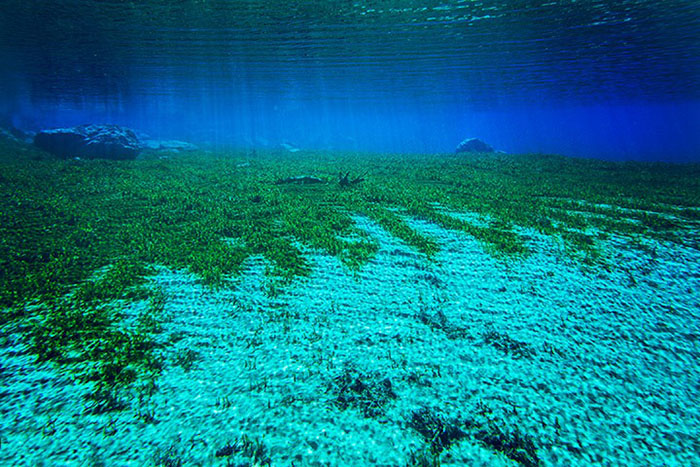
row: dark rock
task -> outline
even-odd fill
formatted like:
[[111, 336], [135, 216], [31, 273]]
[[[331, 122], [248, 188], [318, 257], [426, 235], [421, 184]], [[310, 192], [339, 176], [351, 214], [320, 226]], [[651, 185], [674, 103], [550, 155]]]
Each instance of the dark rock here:
[[133, 130], [115, 125], [82, 125], [70, 128], [63, 128], [41, 131], [34, 138], [34, 144], [38, 147], [61, 158], [79, 157], [89, 159], [100, 158], [118, 160], [124, 160], [135, 159], [142, 148], [142, 144]]
[[495, 152], [494, 148], [489, 145], [481, 140], [477, 138], [470, 138], [464, 140], [458, 145], [456, 149], [456, 153], [462, 153], [466, 152], [471, 153], [491, 153]]

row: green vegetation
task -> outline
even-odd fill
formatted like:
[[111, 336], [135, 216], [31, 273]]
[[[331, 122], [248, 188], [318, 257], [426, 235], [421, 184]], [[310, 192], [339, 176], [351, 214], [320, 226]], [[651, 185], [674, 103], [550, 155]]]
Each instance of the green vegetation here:
[[[159, 323], [164, 305], [164, 298], [156, 292], [131, 284], [141, 280], [137, 274], [144, 270], [125, 263], [116, 263], [100, 279], [87, 281], [71, 294], [34, 305], [26, 318], [20, 325], [24, 330], [31, 350], [40, 361], [50, 361], [68, 366], [78, 380], [91, 385], [92, 390], [87, 397], [89, 410], [98, 413], [121, 408], [126, 405], [119, 395], [136, 381], [154, 380], [160, 369], [160, 361], [155, 352], [153, 337], [159, 330]], [[124, 310], [137, 301], [142, 302], [142, 309], [130, 324], [125, 319]], [[144, 304], [147, 294], [151, 296]]]
[[215, 453], [217, 458], [227, 458], [227, 465], [246, 465], [267, 466], [271, 465], [271, 459], [267, 453], [267, 448], [261, 440], [252, 439], [244, 435], [232, 442], [229, 442]]
[[369, 418], [378, 417], [384, 414], [384, 406], [397, 397], [390, 378], [374, 374], [366, 374], [353, 367], [348, 367], [333, 379], [330, 389], [334, 396], [333, 400], [336, 406], [343, 410], [352, 407], [360, 410], [365, 417]]
[[422, 451], [411, 453], [408, 466], [437, 466], [441, 464], [440, 455], [465, 438], [475, 440], [487, 448], [499, 453], [520, 465], [527, 467], [539, 467], [542, 463], [537, 453], [537, 446], [535, 440], [530, 436], [521, 432], [517, 426], [507, 428], [501, 427], [502, 423], [498, 419], [468, 418], [455, 418], [449, 417], [436, 408], [424, 407], [413, 412], [407, 421], [407, 425], [421, 435], [425, 442], [426, 446]]
[[[506, 257], [528, 253], [526, 228], [561, 237], [572, 253], [594, 261], [600, 257], [599, 240], [612, 233], [629, 237], [642, 236], [696, 246], [698, 240], [687, 234], [697, 228], [700, 215], [700, 167], [692, 166], [621, 164], [547, 156], [440, 156], [417, 158], [406, 163], [406, 158], [338, 157], [297, 153], [294, 158], [270, 155], [246, 162], [236, 153], [227, 157], [115, 162], [107, 161], [28, 161], [2, 164], [0, 199], [1, 254], [0, 303], [5, 306], [19, 305], [34, 297], [43, 300], [60, 297], [98, 270], [118, 261], [122, 264], [155, 264], [191, 270], [209, 285], [221, 286], [229, 276], [239, 274], [242, 262], [251, 255], [264, 255], [273, 265], [273, 275], [289, 280], [310, 272], [299, 245], [320, 249], [339, 258], [350, 269], [360, 268], [379, 248], [375, 241], [354, 223], [353, 215], [366, 216], [430, 258], [440, 250], [437, 242], [405, 222], [410, 217], [421, 218], [477, 238], [493, 254]], [[309, 185], [275, 185], [274, 180], [300, 174], [314, 174], [329, 183]], [[338, 184], [338, 172], [367, 173], [367, 181], [346, 188]], [[454, 215], [465, 212], [478, 213], [484, 221], [477, 224]], [[132, 276], [116, 273], [126, 285], [146, 273], [145, 269]], [[88, 295], [105, 292], [85, 290]]]
[[183, 462], [181, 454], [179, 454], [177, 446], [173, 445], [169, 445], [166, 449], [158, 449], [154, 452], [152, 460], [153, 465], [157, 467], [183, 467]]
[[[532, 230], [561, 239], [569, 255], [590, 266], [606, 261], [604, 242], [613, 235], [625, 237], [632, 248], [646, 248], [649, 240], [671, 242], [699, 249], [697, 233], [700, 222], [700, 166], [603, 162], [541, 155], [423, 156], [338, 156], [324, 153], [264, 154], [252, 159], [236, 153], [165, 160], [113, 161], [45, 160], [34, 151], [0, 163], [0, 324], [18, 323], [37, 358], [73, 366], [78, 379], [95, 384], [95, 411], [117, 407], [117, 391], [141, 379], [154, 377], [158, 370], [154, 340], [164, 300], [144, 282], [156, 265], [189, 270], [211, 287], [219, 287], [241, 272], [244, 260], [258, 254], [270, 261], [268, 295], [273, 296], [293, 278], [308, 275], [311, 269], [303, 248], [313, 248], [338, 258], [350, 271], [356, 271], [375, 255], [380, 245], [356, 223], [356, 216], [366, 217], [431, 260], [441, 251], [437, 240], [421, 232], [412, 219], [421, 219], [476, 238], [496, 259], [518, 258], [528, 254]], [[327, 182], [311, 184], [275, 184], [277, 180], [300, 175], [314, 176]], [[356, 183], [339, 183], [339, 174], [367, 174]], [[195, 363], [196, 355], [183, 354], [179, 363], [186, 369]], [[129, 320], [128, 313], [147, 301], [138, 318]]]

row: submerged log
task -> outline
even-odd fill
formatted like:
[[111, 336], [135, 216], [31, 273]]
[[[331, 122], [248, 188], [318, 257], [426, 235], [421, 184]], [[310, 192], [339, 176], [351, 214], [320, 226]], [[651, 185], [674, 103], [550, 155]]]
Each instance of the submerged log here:
[[364, 175], [366, 175], [366, 173], [360, 176], [354, 178], [350, 178], [350, 172], [346, 172], [345, 174], [339, 173], [339, 183], [341, 187], [347, 187], [358, 184], [365, 181]]
[[325, 183], [325, 180], [313, 176], [303, 175], [301, 176], [296, 176], [288, 177], [283, 179], [279, 179], [274, 183], [278, 185], [294, 183], [299, 184], [312, 184]]

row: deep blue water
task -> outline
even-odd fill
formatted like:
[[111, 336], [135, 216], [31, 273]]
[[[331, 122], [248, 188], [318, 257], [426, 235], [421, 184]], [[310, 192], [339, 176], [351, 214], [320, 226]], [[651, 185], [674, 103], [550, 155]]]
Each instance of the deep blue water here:
[[451, 152], [462, 138], [476, 136], [507, 152], [542, 152], [602, 158], [681, 161], [700, 160], [700, 7], [695, 0], [636, 1], [491, 1], [387, 0], [213, 1], [209, 0], [83, 1], [2, 0], [0, 14], [0, 121], [27, 130], [87, 123], [118, 123], [164, 138], [177, 138], [201, 144], [247, 147], [276, 147], [285, 142], [304, 148], [407, 152]]

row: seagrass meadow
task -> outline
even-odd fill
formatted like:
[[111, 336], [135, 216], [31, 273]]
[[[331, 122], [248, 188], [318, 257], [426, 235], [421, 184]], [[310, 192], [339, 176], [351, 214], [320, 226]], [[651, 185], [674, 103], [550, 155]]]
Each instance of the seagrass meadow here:
[[407, 155], [312, 152], [223, 152], [130, 161], [50, 160], [41, 153], [7, 147], [0, 166], [0, 388], [0, 463], [11, 465], [129, 465], [629, 465], [690, 465], [700, 462], [699, 415], [700, 165], [605, 161], [536, 154]]

